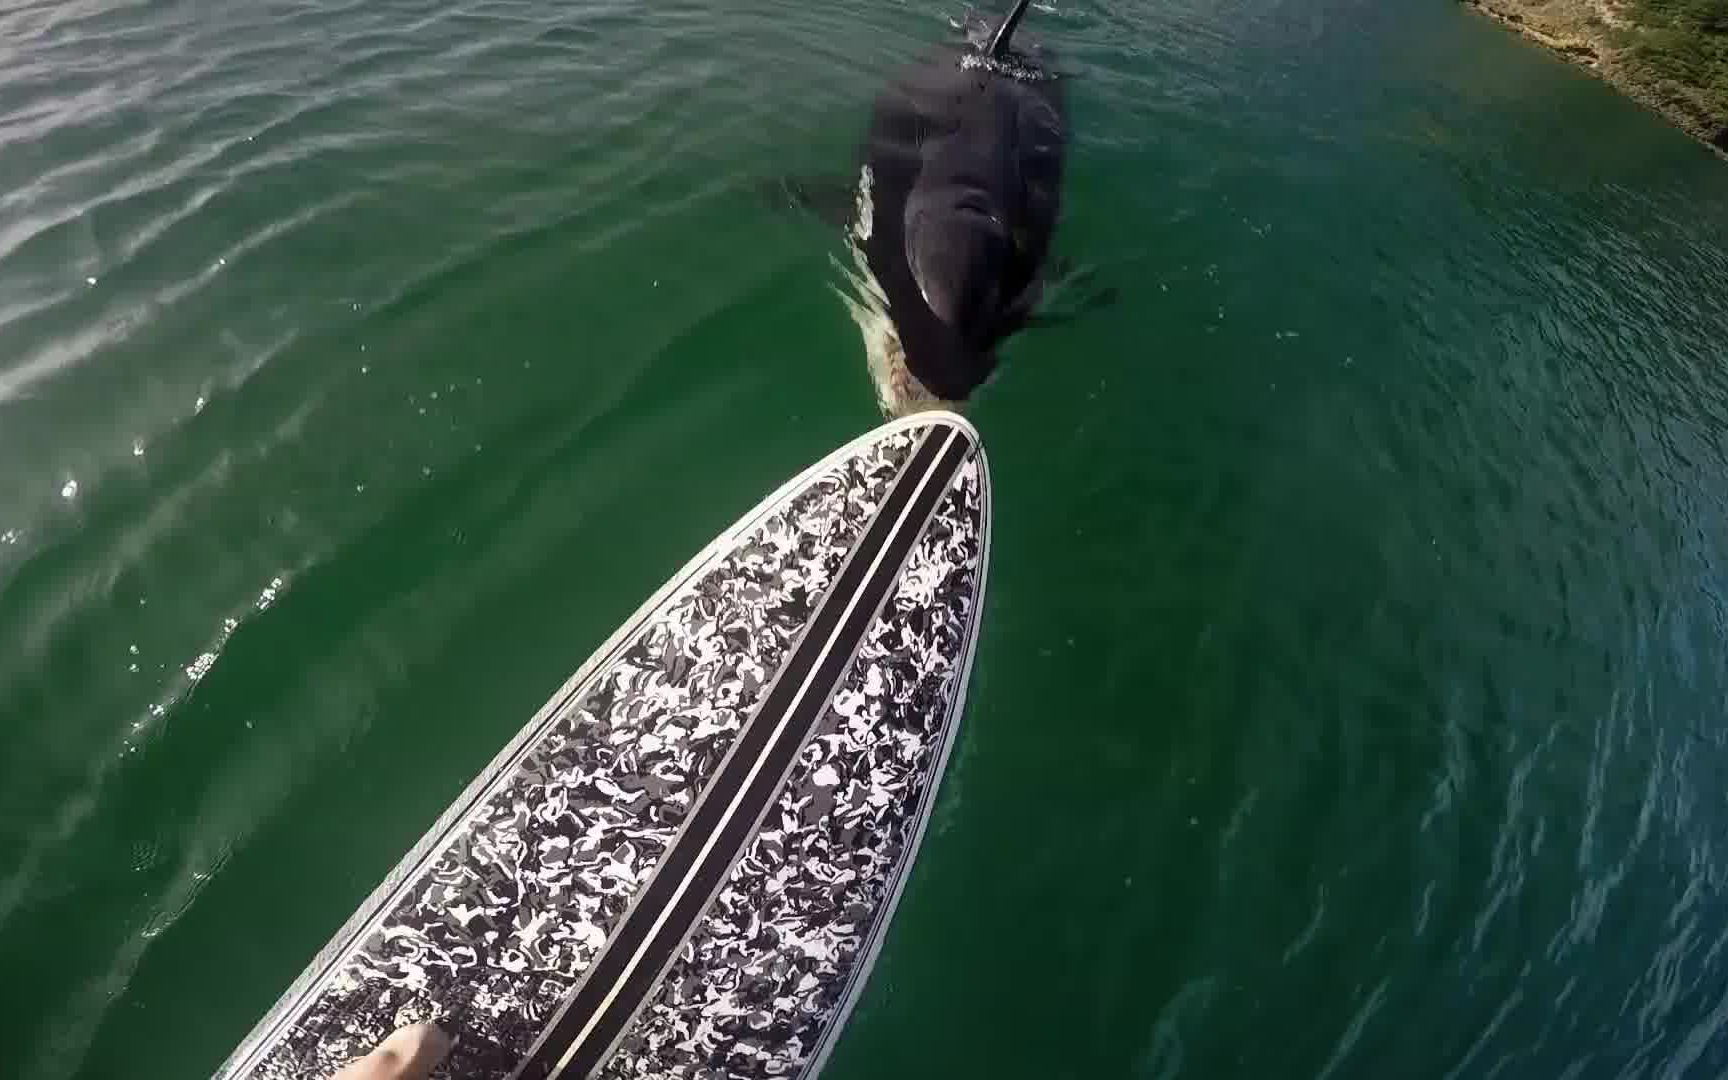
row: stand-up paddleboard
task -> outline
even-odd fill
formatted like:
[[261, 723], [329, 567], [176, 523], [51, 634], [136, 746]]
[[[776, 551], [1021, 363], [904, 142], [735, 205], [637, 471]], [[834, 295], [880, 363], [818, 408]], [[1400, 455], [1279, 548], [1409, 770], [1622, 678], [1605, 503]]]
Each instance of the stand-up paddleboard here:
[[657, 1077], [813, 1077], [821, 1068], [870, 970], [915, 857], [959, 722], [982, 608], [991, 524], [987, 466], [976, 431], [957, 415], [932, 411], [894, 422], [838, 450], [781, 488], [699, 554], [596, 652], [431, 828], [250, 1034], [218, 1073], [225, 1080], [327, 1077], [402, 1025], [432, 1019], [459, 1040], [438, 1075], [467, 1080]]

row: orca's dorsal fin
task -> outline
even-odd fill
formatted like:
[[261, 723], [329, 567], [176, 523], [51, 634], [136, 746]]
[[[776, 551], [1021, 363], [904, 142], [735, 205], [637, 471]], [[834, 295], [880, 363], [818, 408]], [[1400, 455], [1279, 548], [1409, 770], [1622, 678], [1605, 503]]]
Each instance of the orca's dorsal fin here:
[[1016, 0], [1015, 5], [1002, 21], [991, 38], [985, 52], [986, 56], [995, 60], [1001, 60], [1005, 58], [1012, 36], [1030, 4], [1030, 0]]

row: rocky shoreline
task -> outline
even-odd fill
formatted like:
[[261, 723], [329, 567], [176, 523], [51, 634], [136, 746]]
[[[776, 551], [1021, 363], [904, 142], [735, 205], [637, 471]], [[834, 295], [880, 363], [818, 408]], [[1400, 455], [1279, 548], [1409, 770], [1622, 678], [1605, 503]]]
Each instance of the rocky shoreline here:
[[1590, 69], [1607, 82], [1688, 132], [1720, 155], [1728, 158], [1728, 116], [1698, 88], [1680, 85], [1639, 67], [1628, 44], [1640, 30], [1615, 0], [1462, 0], [1467, 6], [1538, 43], [1570, 61]]

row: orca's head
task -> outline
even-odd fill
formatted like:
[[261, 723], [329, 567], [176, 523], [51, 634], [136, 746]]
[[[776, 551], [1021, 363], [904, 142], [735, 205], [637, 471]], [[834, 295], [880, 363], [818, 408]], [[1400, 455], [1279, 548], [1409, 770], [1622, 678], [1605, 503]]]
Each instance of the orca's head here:
[[998, 335], [1000, 316], [1007, 298], [1003, 296], [1003, 273], [1011, 246], [1008, 232], [986, 196], [974, 191], [937, 199], [912, 199], [908, 204], [905, 225], [905, 251], [912, 275], [929, 310], [968, 349], [987, 352]]

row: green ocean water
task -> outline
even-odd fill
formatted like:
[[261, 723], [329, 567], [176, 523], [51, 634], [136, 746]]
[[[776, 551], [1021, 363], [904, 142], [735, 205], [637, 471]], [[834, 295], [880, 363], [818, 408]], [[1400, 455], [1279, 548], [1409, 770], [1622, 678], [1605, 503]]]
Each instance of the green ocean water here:
[[[1728, 169], [1610, 89], [1448, 2], [1056, 0], [1025, 27], [1061, 52], [1075, 122], [1061, 251], [1117, 290], [1116, 304], [1020, 337], [969, 411], [992, 452], [997, 518], [990, 601], [963, 738], [893, 933], [830, 1077], [1698, 1077], [1728, 1068]], [[182, 0], [0, 0], [0, 1077], [177, 1080], [207, 1076], [428, 822], [644, 595], [769, 488], [879, 418], [833, 230], [765, 203], [761, 183], [786, 174], [846, 174], [875, 88], [961, 11], [934, 3]]]

